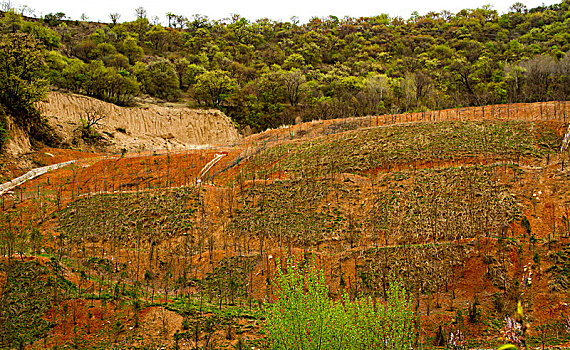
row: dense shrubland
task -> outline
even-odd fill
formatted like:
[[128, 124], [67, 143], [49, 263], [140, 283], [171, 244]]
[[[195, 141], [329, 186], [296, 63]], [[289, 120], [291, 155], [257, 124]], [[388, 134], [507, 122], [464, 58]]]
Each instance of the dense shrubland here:
[[462, 10], [455, 14], [444, 11], [440, 13], [414, 14], [407, 19], [382, 15], [364, 18], [313, 18], [307, 23], [273, 21], [268, 19], [250, 21], [238, 15], [216, 21], [197, 14], [191, 17], [169, 13], [165, 24], [154, 18], [151, 22], [143, 9], [139, 9], [136, 21], [120, 23], [117, 14], [110, 16], [112, 23], [107, 24], [66, 20], [63, 13], [49, 14], [40, 19], [24, 18], [15, 10], [4, 12], [0, 27], [4, 33], [21, 32], [44, 46], [45, 77], [53, 85], [123, 105], [133, 104], [135, 97], [142, 93], [168, 100], [181, 99], [195, 105], [205, 105], [221, 108], [241, 125], [258, 130], [294, 122], [296, 118], [308, 119], [340, 117], [499, 103], [543, 101], [569, 99], [570, 57], [566, 54], [570, 46], [568, 32], [569, 2], [564, 0], [558, 4], [530, 9], [519, 3], [512, 6], [508, 13], [501, 14], [489, 7]]

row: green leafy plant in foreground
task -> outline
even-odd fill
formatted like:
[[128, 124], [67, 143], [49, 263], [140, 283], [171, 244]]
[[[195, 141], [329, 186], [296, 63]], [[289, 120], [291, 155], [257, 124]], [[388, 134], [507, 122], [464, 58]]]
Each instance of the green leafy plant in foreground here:
[[399, 281], [391, 283], [385, 303], [378, 303], [370, 298], [364, 298], [351, 301], [346, 293], [339, 301], [334, 301], [329, 298], [328, 289], [324, 279], [324, 274], [313, 266], [306, 269], [295, 267], [292, 260], [288, 260], [285, 271], [278, 266], [275, 291], [276, 301], [269, 306], [267, 318], [268, 335], [273, 349], [410, 349], [415, 340], [414, 327], [414, 317], [405, 289]]

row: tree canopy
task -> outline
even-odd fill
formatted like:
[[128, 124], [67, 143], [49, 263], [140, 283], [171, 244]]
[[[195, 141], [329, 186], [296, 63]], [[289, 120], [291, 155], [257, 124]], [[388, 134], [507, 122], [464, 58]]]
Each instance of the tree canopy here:
[[169, 11], [163, 24], [155, 18], [150, 22], [143, 8], [137, 8], [137, 20], [120, 23], [117, 13], [110, 13], [111, 24], [84, 24], [66, 19], [65, 14], [57, 12], [39, 19], [25, 18], [11, 11], [3, 14], [0, 24], [3, 33], [26, 33], [37, 40], [47, 51], [48, 77], [50, 84], [120, 104], [131, 104], [137, 95], [145, 93], [160, 99], [186, 101], [191, 104], [220, 108], [242, 126], [248, 125], [257, 130], [292, 122], [296, 119], [332, 118], [512, 102], [530, 102], [569, 98], [570, 1], [565, 0], [557, 4], [528, 9], [523, 4], [514, 4], [507, 13], [500, 14], [489, 6], [452, 13], [447, 11], [416, 14], [407, 19], [385, 15], [358, 18], [316, 17], [304, 24], [263, 19], [251, 21], [238, 15], [222, 20], [212, 20], [199, 14], [189, 18]]
[[[39, 114], [34, 104], [46, 95], [47, 80], [43, 79], [45, 65], [39, 43], [27, 34], [21, 33], [10, 33], [3, 35], [0, 39], [0, 109], [5, 109], [14, 119], [17, 124], [29, 133], [36, 133], [42, 124]], [[0, 129], [4, 129], [5, 125], [0, 125]]]

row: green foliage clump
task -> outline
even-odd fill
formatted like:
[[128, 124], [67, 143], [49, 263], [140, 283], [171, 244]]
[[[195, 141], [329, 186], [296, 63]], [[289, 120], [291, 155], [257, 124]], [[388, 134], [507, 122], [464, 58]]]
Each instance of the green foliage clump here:
[[159, 60], [149, 64], [144, 70], [139, 72], [137, 76], [139, 80], [143, 82], [145, 90], [147, 93], [153, 96], [168, 100], [176, 99], [180, 93], [180, 82], [177, 73], [173, 64], [166, 60]]
[[394, 349], [399, 350], [410, 349], [415, 342], [414, 323], [414, 315], [404, 287], [397, 281], [391, 283], [387, 299], [383, 303], [367, 298], [352, 300], [345, 294], [340, 301], [334, 301], [329, 298], [328, 287], [325, 283], [323, 273], [313, 266], [305, 270], [294, 266], [290, 259], [285, 270], [278, 267], [275, 290], [276, 300], [268, 306], [267, 319], [268, 334], [272, 349], [290, 349], [294, 348], [307, 349]]
[[4, 34], [0, 39], [0, 104], [4, 106], [9, 114], [14, 118], [15, 122], [27, 131], [32, 132], [42, 127], [41, 117], [34, 104], [44, 97], [46, 92], [47, 82], [43, 77], [45, 65], [41, 48], [35, 39], [26, 34], [20, 33]]
[[237, 83], [235, 79], [231, 78], [227, 72], [219, 70], [214, 71], [208, 71], [196, 77], [195, 93], [199, 100], [205, 101], [207, 105], [214, 107], [219, 107], [227, 99], [229, 94], [230, 94], [235, 90]]
[[49, 12], [51, 13], [46, 14], [43, 19], [49, 25], [53, 27], [62, 24], [66, 17], [65, 13], [61, 12], [53, 13]]
[[61, 45], [61, 40], [58, 34], [49, 28], [48, 28], [37, 22], [25, 21], [22, 26], [22, 32], [27, 33], [39, 41], [46, 49], [51, 50], [59, 48]]

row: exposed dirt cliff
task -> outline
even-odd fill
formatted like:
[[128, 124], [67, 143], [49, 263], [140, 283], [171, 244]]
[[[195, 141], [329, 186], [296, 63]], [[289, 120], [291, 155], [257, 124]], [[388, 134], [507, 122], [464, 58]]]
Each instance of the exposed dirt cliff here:
[[32, 148], [29, 137], [26, 135], [25, 131], [14, 122], [9, 116], [6, 120], [7, 124], [6, 127], [9, 137], [4, 148], [5, 153], [11, 156], [18, 156], [30, 152]]
[[43, 116], [47, 117], [50, 124], [61, 136], [64, 142], [72, 143], [76, 130], [81, 124], [81, 119], [88, 119], [89, 115], [93, 117], [103, 117], [94, 128], [105, 138], [109, 145], [109, 151], [117, 151], [123, 149], [130, 151], [164, 149], [188, 148], [207, 145], [223, 145], [235, 143], [239, 138], [239, 133], [228, 117], [218, 110], [195, 110], [187, 108], [180, 108], [156, 106], [125, 108], [84, 96], [74, 94], [55, 92], [49, 92], [47, 101], [38, 103], [38, 106]]

